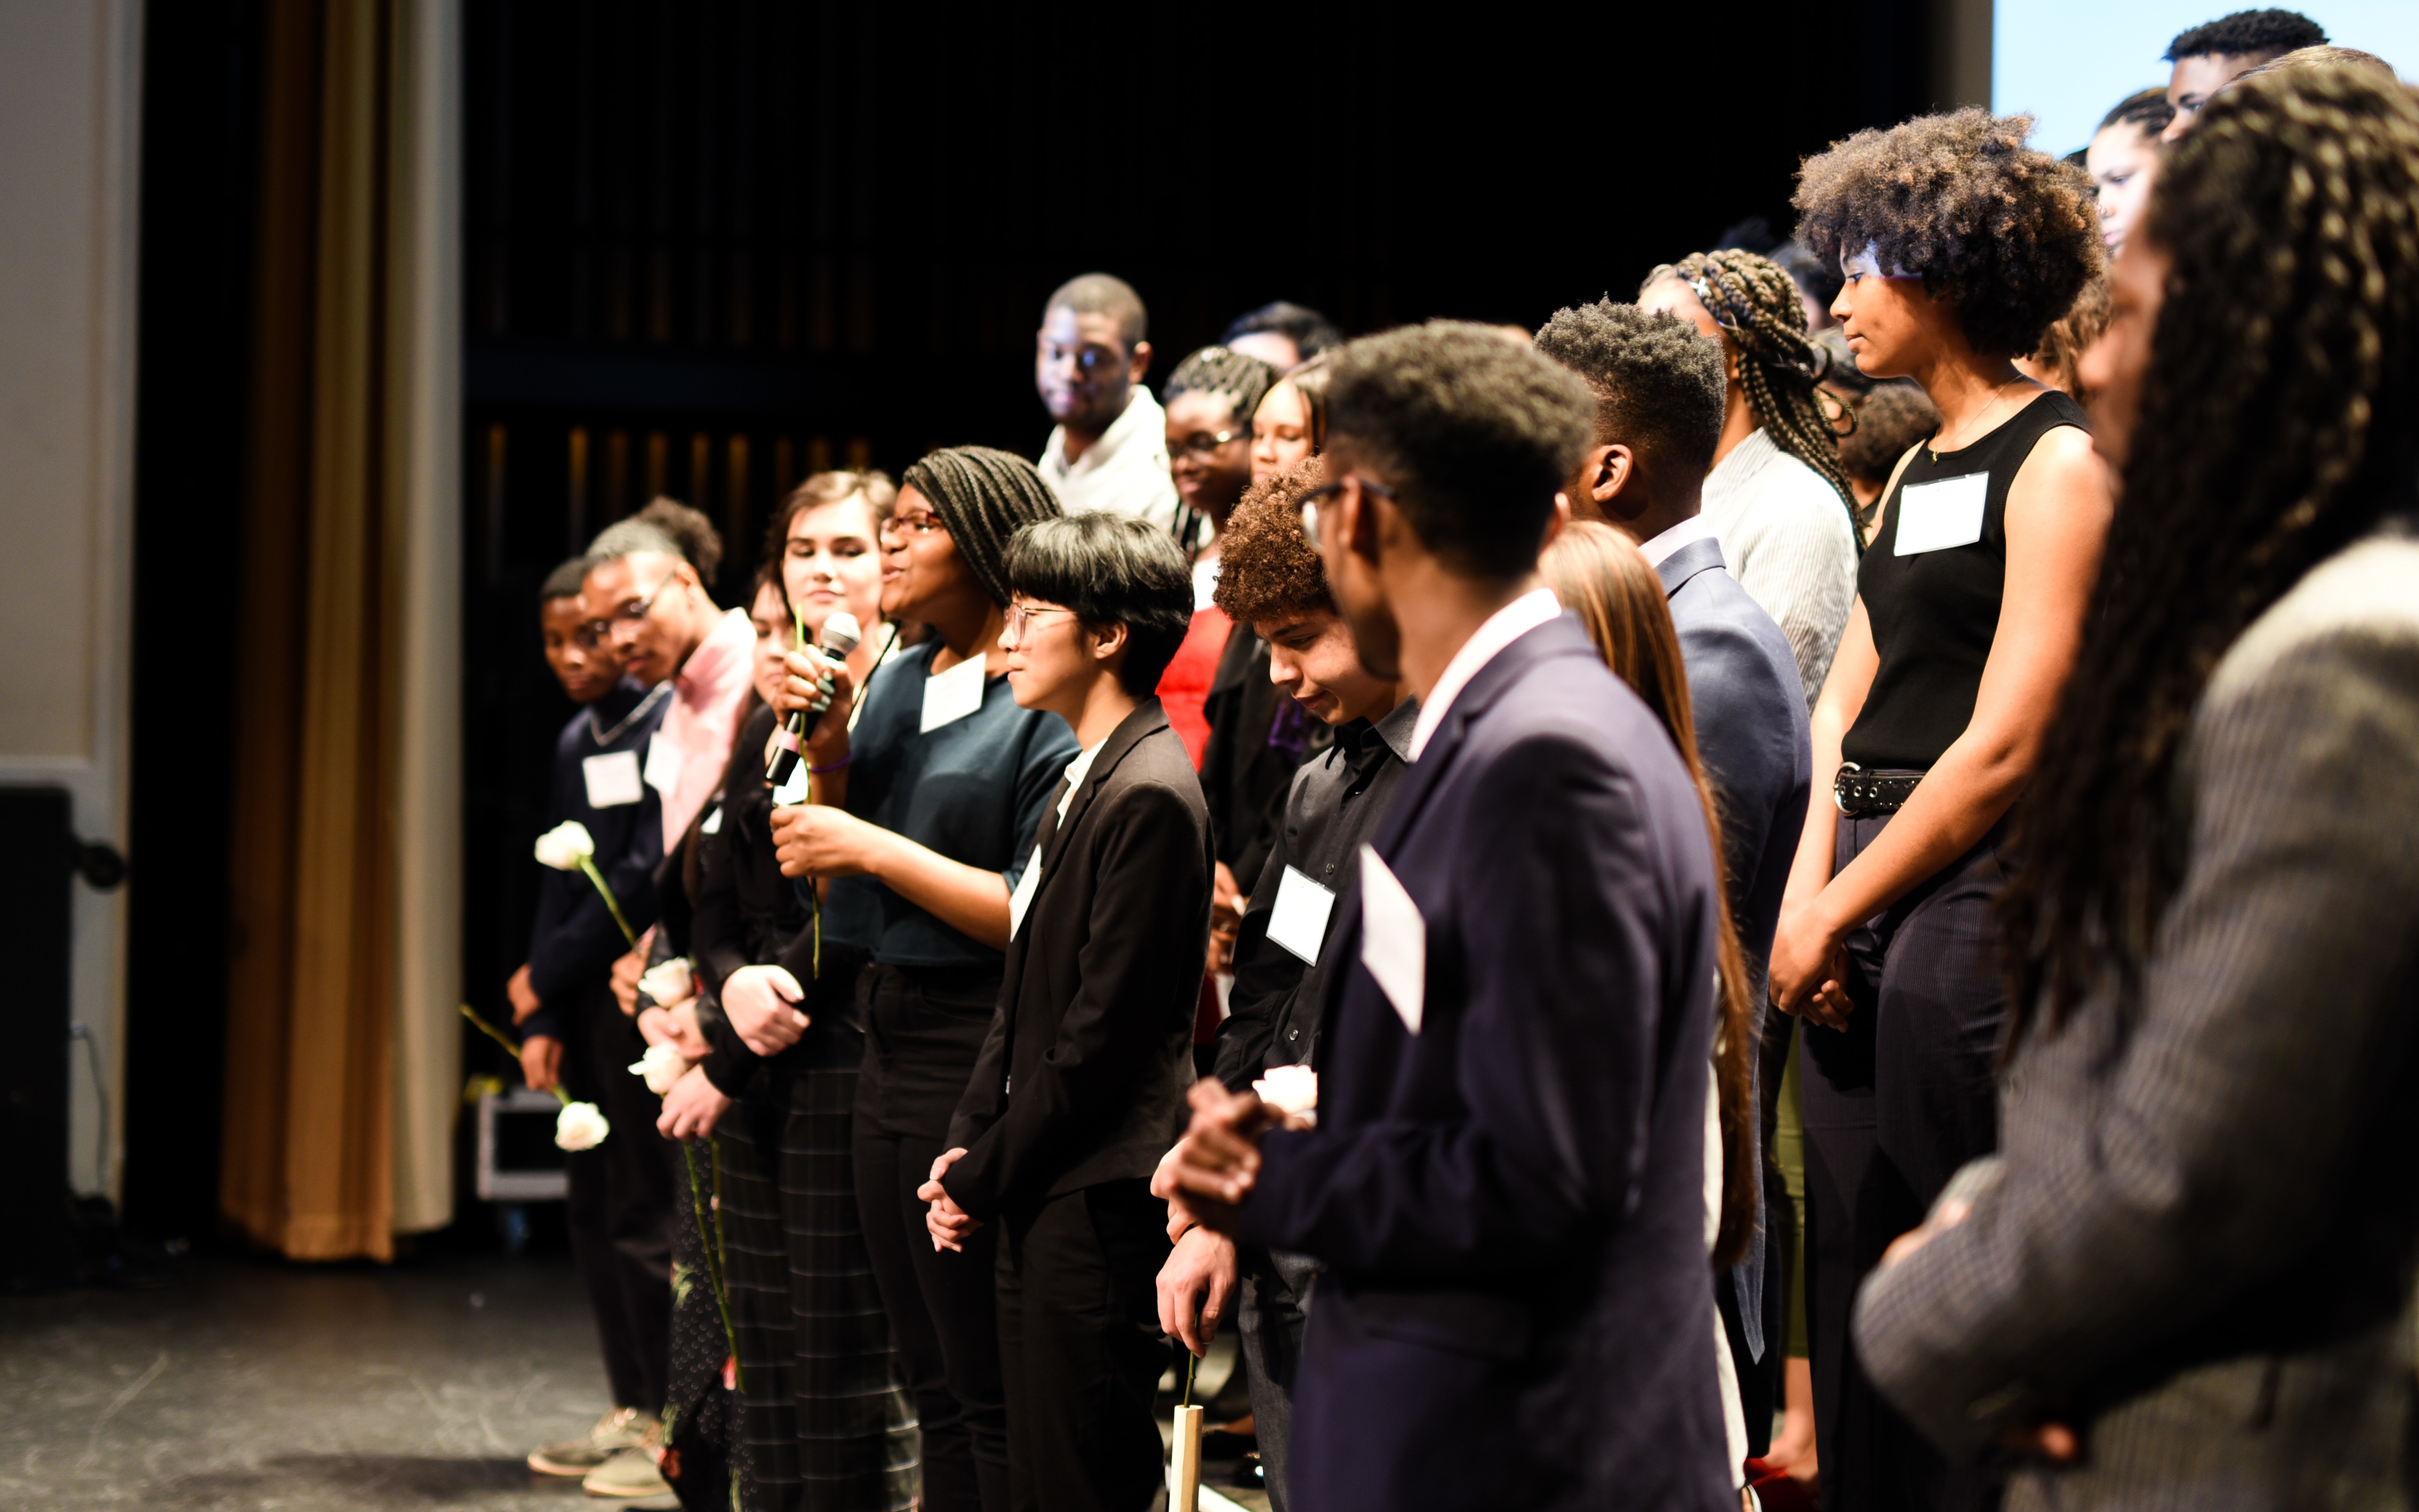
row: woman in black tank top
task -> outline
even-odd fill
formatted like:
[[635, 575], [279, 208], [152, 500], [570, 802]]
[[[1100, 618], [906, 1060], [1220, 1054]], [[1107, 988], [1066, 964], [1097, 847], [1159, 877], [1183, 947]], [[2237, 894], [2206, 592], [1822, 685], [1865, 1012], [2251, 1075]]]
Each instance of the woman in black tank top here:
[[1847, 282], [1832, 307], [1861, 371], [1916, 379], [1941, 413], [1940, 430], [1902, 460], [1858, 575], [1858, 594], [1813, 717], [1814, 779], [1834, 797], [1810, 804], [1770, 961], [1773, 1002], [1801, 1018], [1800, 1091], [1809, 1171], [1808, 1306], [1820, 1472], [1826, 1504], [1942, 1508], [1995, 1505], [1995, 1486], [1982, 1472], [1945, 1464], [1865, 1382], [1846, 1336], [1856, 1288], [1893, 1238], [1918, 1226], [1958, 1167], [1995, 1146], [1995, 1054], [2006, 1012], [1989, 912], [2002, 883], [1998, 843], [2072, 664], [2113, 503], [2077, 405], [2014, 368], [2101, 265], [2088, 187], [2078, 172], [2022, 145], [2030, 122], [1971, 109], [1857, 135], [1808, 162], [1799, 196], [1801, 241], [1840, 262]]

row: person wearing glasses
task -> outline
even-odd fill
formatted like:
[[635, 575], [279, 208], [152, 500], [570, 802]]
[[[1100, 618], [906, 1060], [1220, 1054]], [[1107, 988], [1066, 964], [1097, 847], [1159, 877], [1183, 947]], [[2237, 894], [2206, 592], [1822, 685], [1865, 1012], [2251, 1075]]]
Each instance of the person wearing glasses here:
[[1492, 327], [1437, 321], [1358, 340], [1334, 356], [1324, 483], [1302, 515], [1364, 668], [1420, 697], [1405, 776], [1337, 907], [1334, 973], [1325, 990], [1315, 1127], [1283, 1126], [1263, 1099], [1205, 1080], [1193, 1090], [1194, 1121], [1157, 1182], [1194, 1220], [1247, 1242], [1320, 1261], [1298, 1375], [1287, 1477], [1292, 1504], [1334, 1509], [1646, 1506], [1712, 1512], [1739, 1507], [1727, 1458], [1706, 1242], [1706, 1173], [1720, 876], [1699, 788], [1661, 723], [1544, 586], [1537, 568], [1562, 490], [1586, 451], [1597, 407], [1582, 379]]
[[[1003, 1512], [1009, 1504], [1008, 1446], [989, 1234], [960, 1253], [933, 1249], [917, 1190], [928, 1178], [993, 1019], [1009, 938], [1009, 907], [1053, 789], [1077, 748], [1063, 720], [1018, 706], [1007, 681], [1005, 548], [1018, 527], [1061, 515], [1059, 504], [1030, 462], [986, 447], [935, 450], [907, 469], [881, 533], [883, 615], [932, 625], [932, 639], [897, 651], [858, 687], [845, 668], [810, 652], [832, 675], [833, 695], [806, 742], [810, 801], [775, 808], [771, 830], [781, 872], [809, 887], [826, 882], [820, 924], [826, 959], [856, 952], [870, 961], [857, 980], [866, 1043], [852, 1112], [852, 1165], [864, 1242], [922, 1427], [923, 1505], [937, 1512]], [[809, 1020], [772, 966], [734, 970], [723, 985], [722, 1011], [751, 1050], [771, 1057], [800, 1041]]]
[[1833, 308], [1858, 368], [1876, 378], [1912, 377], [1937, 409], [1939, 428], [1903, 456], [1882, 496], [1880, 526], [1858, 565], [1857, 594], [1813, 716], [1814, 784], [1771, 952], [1770, 997], [1782, 1011], [1799, 1015], [1799, 1084], [1808, 1186], [1807, 1296], [1822, 1497], [1826, 1505], [1958, 1506], [1996, 1495], [1989, 1471], [1945, 1464], [1872, 1390], [1847, 1335], [1853, 1298], [1889, 1241], [1917, 1223], [1960, 1165], [1996, 1148], [1998, 1095], [1994, 1068], [2009, 1010], [1991, 916], [2006, 879], [2006, 838], [2075, 658], [2114, 504], [2080, 406], [2015, 367], [2101, 270], [2103, 245], [2085, 173], [2025, 145], [2031, 120], [1969, 108], [1851, 136], [1806, 162], [1797, 199], [1800, 241], [1841, 265], [1846, 280]]
[[661, 796], [663, 850], [670, 852], [719, 787], [749, 683], [757, 635], [744, 609], [716, 608], [699, 573], [671, 534], [656, 525], [636, 517], [610, 525], [592, 542], [582, 596], [594, 626], [589, 633], [609, 638], [627, 674], [645, 687], [670, 682], [671, 700], [647, 752], [643, 777]]
[[1169, 1250], [1164, 1203], [1150, 1196], [1149, 1180], [1182, 1117], [1207, 934], [1210, 861], [1208, 813], [1190, 763], [1151, 691], [1190, 623], [1191, 596], [1184, 556], [1165, 535], [1135, 520], [1097, 514], [1040, 522], [1017, 533], [1006, 556], [1008, 677], [1018, 705], [1055, 717], [1080, 748], [1061, 776], [1009, 904], [1006, 980], [981, 1054], [924, 1188], [932, 1242], [947, 1253], [997, 1230], [998, 1327], [1008, 1401], [1013, 1505], [1023, 1512], [1145, 1508], [1163, 1481], [1163, 1448], [1152, 1403], [1169, 1355], [1159, 1326], [1154, 1280]]
[[1167, 381], [1164, 399], [1166, 440], [1174, 483], [1183, 505], [1176, 539], [1200, 541], [1193, 555], [1194, 612], [1191, 629], [1157, 689], [1160, 700], [1197, 769], [1210, 733], [1203, 707], [1230, 633], [1230, 622], [1212, 604], [1222, 538], [1227, 517], [1251, 481], [1252, 413], [1276, 378], [1275, 370], [1261, 360], [1214, 346], [1195, 351], [1179, 363]]
[[1040, 471], [1070, 514], [1107, 509], [1132, 516], [1172, 534], [1189, 527], [1194, 535], [1178, 541], [1190, 550], [1207, 526], [1195, 516], [1187, 527], [1182, 503], [1170, 474], [1163, 410], [1143, 382], [1152, 360], [1145, 305], [1132, 286], [1111, 274], [1088, 273], [1071, 280], [1049, 296], [1036, 338], [1035, 380], [1038, 393], [1055, 424], [1040, 457]]
[[[595, 1320], [613, 1407], [583, 1434], [532, 1450], [526, 1462], [539, 1473], [581, 1479], [618, 1460], [615, 1473], [655, 1464], [644, 1453], [658, 1424], [668, 1380], [670, 1169], [650, 1139], [608, 1140], [603, 1146], [565, 1155], [565, 1227]], [[578, 709], [556, 738], [547, 825], [577, 820], [595, 841], [594, 862], [635, 925], [645, 927], [657, 914], [654, 874], [662, 856], [657, 795], [641, 781], [641, 756], [663, 714], [670, 690], [623, 678], [609, 641], [590, 633], [582, 601], [584, 558], [556, 567], [541, 589], [541, 625], [548, 664]], [[645, 1046], [613, 1001], [609, 972], [626, 944], [599, 893], [581, 875], [541, 867], [527, 961], [507, 982], [527, 1086], [597, 1103], [618, 1129], [644, 1129], [654, 1099], [624, 1070]]]

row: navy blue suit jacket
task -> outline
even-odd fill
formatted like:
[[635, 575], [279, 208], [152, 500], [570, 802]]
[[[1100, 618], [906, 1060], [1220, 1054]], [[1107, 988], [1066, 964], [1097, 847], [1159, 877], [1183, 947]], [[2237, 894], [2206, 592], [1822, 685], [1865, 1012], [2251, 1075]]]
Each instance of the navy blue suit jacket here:
[[1319, 1127], [1268, 1136], [1257, 1185], [1239, 1214], [1240, 1239], [1323, 1260], [1297, 1381], [1289, 1499], [1307, 1512], [1405, 1507], [1734, 1507], [1718, 1393], [1703, 1187], [1717, 928], [1711, 847], [1696, 793], [1659, 722], [1607, 668], [1577, 621], [1564, 617], [1519, 637], [1467, 684], [1399, 789], [1373, 844], [1419, 907], [1426, 930], [1423, 1026], [1413, 1036], [1360, 959], [1364, 937], [1359, 883], [1339, 901], [1321, 1041]]
[[[578, 711], [558, 735], [547, 820], [547, 828], [573, 819], [586, 826], [595, 845], [594, 863], [611, 888], [632, 928], [643, 933], [656, 918], [654, 874], [663, 856], [660, 796], [655, 788], [640, 782], [638, 801], [599, 810], [589, 803], [584, 762], [591, 757], [625, 752], [642, 765], [648, 742], [670, 705], [669, 692], [647, 702], [648, 690], [626, 679], [595, 704]], [[612, 963], [630, 948], [593, 884], [582, 872], [542, 869], [530, 949], [531, 984], [544, 1004], [520, 1031], [561, 1039], [573, 1028], [569, 1014], [582, 991], [604, 987]]]
[[1707, 537], [1683, 546], [1656, 565], [1681, 645], [1702, 764], [1716, 790], [1724, 834], [1724, 857], [1735, 929], [1754, 976], [1752, 1000], [1759, 1002], [1782, 896], [1809, 803], [1811, 756], [1810, 730], [1795, 657], [1779, 626], [1727, 572], [1719, 542]]

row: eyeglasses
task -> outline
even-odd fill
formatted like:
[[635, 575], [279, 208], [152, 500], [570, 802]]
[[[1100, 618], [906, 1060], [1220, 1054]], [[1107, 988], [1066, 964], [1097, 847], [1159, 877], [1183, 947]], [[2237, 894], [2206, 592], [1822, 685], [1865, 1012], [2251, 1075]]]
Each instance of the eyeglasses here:
[[1057, 607], [1036, 607], [1014, 602], [1006, 609], [1005, 625], [1009, 638], [1022, 641], [1035, 617], [1050, 614], [1075, 614], [1073, 609]]
[[927, 512], [909, 516], [894, 516], [881, 522], [879, 533], [886, 536], [896, 534], [922, 536], [937, 532], [947, 533], [947, 524], [934, 513]]
[[645, 621], [661, 594], [680, 581], [677, 572], [665, 576], [645, 596], [627, 599], [609, 618], [591, 621], [580, 628], [576, 637], [583, 648], [593, 650], [622, 627], [627, 626], [635, 633], [636, 626]]
[[1195, 432], [1186, 437], [1172, 448], [1176, 456], [1210, 457], [1219, 448], [1238, 440], [1252, 440], [1256, 434], [1250, 424], [1215, 433]]
[[1392, 488], [1357, 474], [1348, 473], [1303, 494], [1296, 502], [1304, 537], [1315, 549], [1321, 546], [1318, 525], [1318, 508], [1324, 499], [1341, 494], [1347, 481], [1357, 482], [1364, 490], [1393, 501], [1398, 497]]

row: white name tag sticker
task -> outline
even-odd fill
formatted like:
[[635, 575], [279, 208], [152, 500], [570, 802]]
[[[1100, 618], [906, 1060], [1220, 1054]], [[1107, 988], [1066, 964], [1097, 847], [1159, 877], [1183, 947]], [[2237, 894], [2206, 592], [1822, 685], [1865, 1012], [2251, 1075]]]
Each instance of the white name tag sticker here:
[[1361, 960], [1408, 1029], [1414, 1037], [1420, 1032], [1424, 1007], [1425, 956], [1425, 923], [1416, 903], [1371, 845], [1362, 845], [1361, 896], [1364, 909]]
[[809, 764], [803, 755], [793, 766], [789, 776], [773, 790], [772, 800], [778, 806], [789, 806], [807, 803], [811, 774]]
[[1267, 937], [1306, 963], [1316, 964], [1335, 901], [1335, 893], [1289, 865], [1286, 867], [1268, 922]]
[[1011, 940], [1016, 936], [1038, 887], [1042, 869], [1040, 847], [1037, 844], [1009, 899]]
[[986, 683], [983, 658], [976, 656], [945, 671], [928, 677], [923, 687], [919, 733], [925, 733], [970, 716], [981, 707]]
[[593, 809], [604, 809], [635, 804], [641, 800], [644, 792], [638, 755], [633, 751], [620, 751], [584, 758], [582, 767], [587, 803]]
[[675, 747], [658, 736], [650, 738], [645, 763], [644, 779], [646, 784], [669, 795], [676, 788], [681, 773], [682, 763], [681, 754]]
[[1898, 523], [1892, 553], [1902, 557], [1977, 543], [1981, 537], [1990, 474], [1983, 472], [1903, 487], [1900, 496]]

